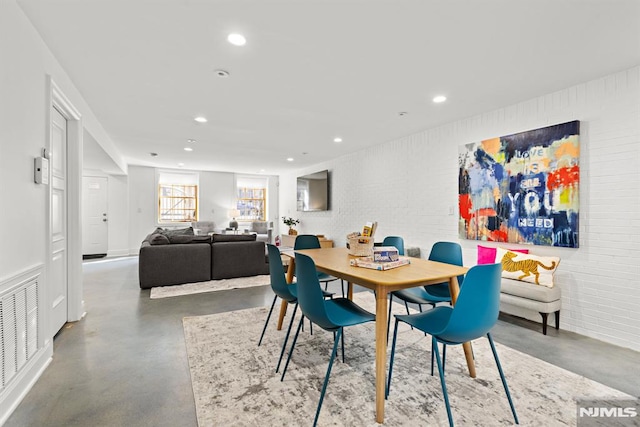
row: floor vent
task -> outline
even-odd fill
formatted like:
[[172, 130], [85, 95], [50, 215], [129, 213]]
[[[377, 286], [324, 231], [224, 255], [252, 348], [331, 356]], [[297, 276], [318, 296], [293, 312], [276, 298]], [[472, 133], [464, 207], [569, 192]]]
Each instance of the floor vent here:
[[40, 274], [31, 272], [26, 279], [8, 284], [10, 288], [0, 294], [0, 372], [1, 388], [4, 389], [38, 351], [38, 327], [39, 321], [38, 298]]

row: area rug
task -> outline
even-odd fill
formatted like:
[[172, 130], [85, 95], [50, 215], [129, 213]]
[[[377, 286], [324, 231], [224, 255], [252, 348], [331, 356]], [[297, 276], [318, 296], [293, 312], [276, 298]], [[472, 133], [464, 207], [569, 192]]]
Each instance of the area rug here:
[[217, 291], [262, 286], [270, 284], [270, 275], [255, 276], [227, 279], [216, 280], [169, 286], [153, 287], [150, 293], [150, 298], [154, 299], [171, 297], [194, 294]]
[[[199, 426], [312, 426], [314, 416], [333, 341], [332, 335], [316, 327], [312, 336], [301, 332], [284, 383], [275, 370], [285, 330], [277, 331], [273, 315], [261, 347], [257, 344], [267, 313], [266, 307], [205, 316], [183, 318], [184, 331]], [[576, 426], [576, 399], [628, 399], [633, 397], [500, 344], [496, 345], [522, 426]], [[430, 375], [430, 338], [405, 326], [399, 331], [393, 382], [390, 395], [385, 406], [385, 426], [448, 426], [439, 377]], [[374, 327], [373, 323], [345, 329], [346, 361], [334, 363], [318, 426], [375, 426], [375, 370]], [[479, 338], [473, 344], [477, 375], [475, 379], [469, 376], [461, 346], [453, 347], [447, 350], [446, 373], [448, 390], [455, 424], [459, 426], [490, 426], [515, 425], [487, 340]], [[355, 295], [356, 302], [373, 310], [374, 298], [368, 292]]]

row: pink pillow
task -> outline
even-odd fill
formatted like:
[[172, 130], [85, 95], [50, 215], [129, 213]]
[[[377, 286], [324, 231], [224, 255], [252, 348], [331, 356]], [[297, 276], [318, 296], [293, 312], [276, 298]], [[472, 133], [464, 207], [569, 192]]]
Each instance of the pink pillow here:
[[[479, 245], [477, 247], [477, 265], [484, 264], [490, 264], [495, 263], [497, 248], [495, 247], [487, 247]], [[530, 253], [528, 249], [508, 249], [513, 252], [518, 252], [526, 254]]]

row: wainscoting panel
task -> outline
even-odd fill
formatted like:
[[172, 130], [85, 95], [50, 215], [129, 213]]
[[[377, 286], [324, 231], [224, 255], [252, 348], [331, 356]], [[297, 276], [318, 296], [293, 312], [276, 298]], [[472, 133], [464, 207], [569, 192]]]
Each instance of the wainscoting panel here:
[[16, 284], [14, 279], [9, 283], [0, 283], [0, 289], [6, 288], [0, 296], [0, 386], [0, 396], [5, 389], [38, 351], [38, 334], [39, 312], [38, 297], [42, 268], [24, 274]]

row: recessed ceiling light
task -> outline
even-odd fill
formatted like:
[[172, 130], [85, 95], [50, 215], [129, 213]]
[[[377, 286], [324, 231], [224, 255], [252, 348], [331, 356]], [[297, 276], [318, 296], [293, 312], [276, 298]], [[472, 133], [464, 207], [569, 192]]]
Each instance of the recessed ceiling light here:
[[215, 75], [222, 78], [225, 78], [230, 76], [230, 73], [225, 70], [217, 69], [218, 70], [214, 70]]
[[336, 143], [339, 143], [343, 141], [341, 137], [335, 137], [333, 141]]
[[179, 167], [183, 167], [184, 165], [184, 163], [179, 163], [177, 164]]
[[189, 152], [193, 151], [193, 148], [191, 147], [184, 147], [184, 151], [188, 151]]
[[440, 95], [435, 97], [433, 99], [434, 104], [435, 103], [441, 103], [447, 100], [446, 96]]
[[227, 40], [232, 44], [238, 46], [244, 46], [246, 43], [246, 39], [243, 35], [236, 33], [232, 33], [228, 35]]
[[149, 153], [151, 157], [155, 157], [158, 156], [158, 153], [152, 152], [150, 153]]
[[187, 139], [187, 142], [190, 143], [195, 143], [198, 142], [194, 139]]
[[290, 157], [286, 159], [289, 163], [290, 162], [295, 161], [293, 160], [295, 159]]
[[399, 112], [398, 115], [400, 116], [404, 116], [408, 115], [408, 112], [402, 111], [403, 112]]
[[199, 123], [206, 123], [208, 121], [205, 117], [201, 116], [197, 116], [199, 117], [195, 117], [194, 120]]

